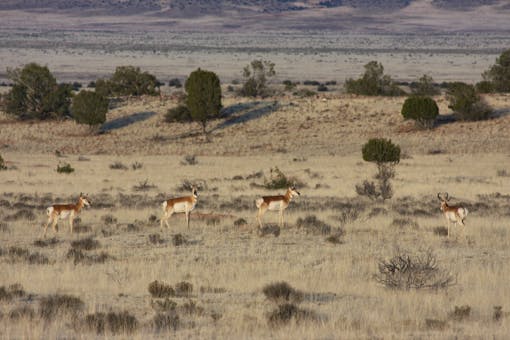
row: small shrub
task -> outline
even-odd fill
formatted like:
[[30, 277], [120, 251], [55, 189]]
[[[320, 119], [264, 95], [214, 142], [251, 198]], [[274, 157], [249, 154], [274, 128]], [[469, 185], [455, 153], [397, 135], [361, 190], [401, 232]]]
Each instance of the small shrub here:
[[117, 223], [117, 218], [110, 214], [106, 214], [101, 217], [101, 221], [107, 225], [111, 225]]
[[376, 185], [372, 180], [372, 182], [370, 181], [366, 180], [361, 184], [356, 184], [355, 189], [357, 194], [361, 196], [365, 196], [373, 200], [374, 200], [381, 196], [381, 193], [377, 190]]
[[423, 75], [418, 81], [417, 83], [412, 83], [412, 91], [414, 95], [419, 96], [432, 96], [440, 94], [440, 90], [438, 88], [434, 83], [434, 81], [432, 77], [427, 75]]
[[280, 189], [286, 189], [292, 186], [293, 186], [293, 184], [292, 180], [285, 175], [278, 167], [275, 167], [270, 169], [270, 178], [264, 180], [264, 187], [267, 189], [273, 190]]
[[186, 105], [178, 105], [177, 107], [171, 108], [169, 109], [165, 115], [165, 122], [171, 123], [176, 122], [191, 122], [192, 120], [191, 114], [190, 111]]
[[296, 305], [289, 303], [280, 305], [270, 313], [267, 318], [269, 325], [273, 327], [283, 326], [293, 320], [298, 324], [304, 322], [317, 321], [319, 318], [315, 312], [305, 309], [298, 308]]
[[316, 96], [318, 94], [314, 91], [312, 91], [308, 89], [299, 89], [299, 90], [293, 93], [293, 95], [300, 98], [304, 98]]
[[145, 180], [140, 182], [136, 185], [133, 186], [133, 190], [136, 191], [146, 191], [154, 189], [158, 188], [157, 187], [157, 186], [148, 182], [148, 179]]
[[106, 114], [108, 110], [109, 103], [108, 99], [104, 96], [95, 92], [89, 91], [80, 91], [73, 99], [71, 109], [72, 115], [78, 124], [86, 124], [92, 127], [102, 124], [106, 121]]
[[159, 312], [166, 312], [164, 313], [172, 312], [176, 310], [177, 304], [175, 301], [168, 299], [170, 298], [165, 298], [165, 300], [153, 300], [151, 301], [151, 305], [153, 309]]
[[71, 246], [73, 249], [80, 250], [85, 250], [87, 251], [96, 249], [100, 247], [100, 245], [99, 241], [95, 240], [91, 237], [88, 237], [83, 239], [77, 240], [71, 242]]
[[190, 296], [193, 291], [193, 286], [191, 283], [184, 281], [180, 282], [175, 285], [175, 292], [176, 296], [183, 296], [187, 297]]
[[60, 163], [62, 164], [58, 164], [57, 169], [56, 168], [57, 173], [63, 173], [68, 174], [73, 172], [76, 170], [68, 163]]
[[493, 320], [496, 321], [500, 321], [502, 319], [503, 315], [502, 306], [494, 306], [493, 309]]
[[38, 240], [34, 241], [33, 245], [39, 247], [52, 247], [56, 245], [61, 242], [55, 237], [48, 239]]
[[17, 247], [10, 247], [8, 251], [9, 256], [12, 261], [19, 261], [26, 262], [29, 264], [49, 264], [49, 261], [47, 257], [37, 252], [31, 253], [28, 249]]
[[143, 164], [137, 161], [135, 161], [135, 162], [131, 164], [132, 171], [133, 170], [138, 170], [143, 168]]
[[495, 92], [495, 88], [492, 82], [488, 81], [481, 81], [477, 83], [476, 82], [475, 87], [477, 92], [480, 93], [484, 94], [491, 93]]
[[364, 65], [365, 73], [358, 79], [347, 79], [345, 82], [345, 88], [347, 93], [362, 95], [375, 96], [379, 95], [388, 96], [396, 96], [401, 95], [404, 93], [391, 78], [390, 76], [384, 74], [384, 68], [382, 64], [376, 61], [372, 61]]
[[181, 162], [182, 165], [194, 165], [198, 164], [198, 161], [195, 155], [186, 155], [182, 161]]
[[497, 176], [500, 177], [510, 177], [510, 173], [505, 169], [498, 169], [497, 172]]
[[204, 308], [200, 306], [197, 305], [195, 301], [189, 300], [189, 301], [183, 304], [179, 309], [183, 314], [190, 315], [195, 315], [200, 316], [204, 314]]
[[9, 232], [10, 230], [7, 224], [8, 223], [2, 222], [0, 222], [0, 232]]
[[180, 234], [177, 234], [173, 235], [172, 240], [173, 245], [176, 246], [184, 245], [188, 243], [187, 239], [183, 235], [179, 233]]
[[69, 315], [72, 317], [76, 317], [80, 313], [81, 313], [85, 305], [83, 301], [79, 298], [71, 295], [62, 295], [57, 294], [44, 297], [40, 300], [39, 311], [40, 317], [48, 321], [54, 320], [56, 316], [63, 315], [61, 316]]
[[35, 312], [33, 308], [31, 306], [23, 305], [23, 306], [15, 308], [9, 312], [9, 318], [12, 320], [17, 321], [21, 319], [31, 320], [35, 318]]
[[82, 250], [72, 248], [68, 252], [66, 256], [67, 259], [72, 259], [74, 265], [80, 264], [93, 265], [91, 264], [105, 263], [109, 259], [113, 258], [106, 252], [102, 252], [98, 255], [89, 255], [85, 254]]
[[364, 161], [371, 162], [378, 164], [388, 163], [395, 164], [400, 161], [400, 153], [401, 151], [399, 146], [394, 144], [390, 140], [382, 138], [373, 138], [368, 141], [362, 148], [362, 156]]
[[325, 92], [329, 90], [327, 86], [323, 84], [319, 84], [321, 85], [318, 85], [317, 90], [319, 92]]
[[247, 225], [247, 221], [243, 218], [238, 218], [238, 219], [234, 221], [234, 226], [239, 227]]
[[0, 170], [7, 170], [7, 165], [6, 167], [5, 162], [1, 155], [0, 156]]
[[15, 298], [23, 297], [26, 294], [21, 284], [17, 283], [11, 285], [7, 287], [3, 286], [0, 287], [0, 301], [10, 301]]
[[320, 84], [320, 82], [315, 80], [305, 80], [304, 82], [303, 80], [303, 85], [308, 86], [319, 86]]
[[171, 87], [181, 88], [182, 87], [182, 83], [181, 83], [180, 79], [176, 78], [171, 79], [168, 83], [168, 86]]
[[448, 322], [444, 320], [432, 319], [426, 319], [425, 322], [426, 326], [428, 329], [439, 330], [443, 330], [447, 328], [448, 326]]
[[414, 120], [417, 126], [421, 128], [431, 128], [433, 125], [435, 120], [439, 113], [439, 109], [436, 102], [432, 98], [426, 97], [413, 96], [406, 99], [402, 107], [401, 114], [406, 119], [410, 119]]
[[391, 226], [400, 228], [409, 227], [413, 229], [418, 229], [419, 227], [418, 223], [416, 221], [412, 220], [409, 218], [396, 218], [392, 221]]
[[295, 289], [286, 282], [282, 281], [269, 284], [264, 287], [262, 291], [266, 298], [271, 301], [278, 304], [283, 303], [298, 303], [302, 301], [303, 297], [303, 293]]
[[450, 320], [459, 321], [463, 321], [469, 318], [471, 314], [471, 308], [468, 304], [463, 306], [455, 306], [453, 311], [448, 314], [448, 316]]
[[119, 161], [117, 161], [109, 165], [110, 170], [111, 169], [118, 170], [126, 170], [129, 168], [121, 162]]
[[342, 238], [345, 233], [343, 230], [342, 231], [329, 236], [325, 239], [327, 243], [328, 242], [334, 244], [340, 244], [344, 243], [342, 239]]
[[163, 298], [172, 297], [176, 295], [175, 291], [173, 287], [163, 282], [160, 282], [156, 280], [156, 281], [151, 282], [148, 287], [148, 290], [152, 297], [157, 298]]
[[150, 243], [155, 245], [160, 244], [166, 243], [165, 242], [165, 240], [161, 238], [161, 235], [159, 234], [150, 234], [148, 237]]
[[448, 229], [446, 227], [442, 226], [438, 226], [433, 229], [434, 234], [438, 236], [447, 236], [448, 234]]
[[473, 85], [466, 84], [459, 82], [450, 84], [446, 94], [449, 101], [449, 108], [452, 109], [459, 119], [467, 121], [471, 121], [484, 120], [489, 118], [492, 112], [492, 108], [486, 103], [482, 99], [476, 91]]
[[3, 220], [8, 221], [27, 220], [32, 221], [36, 219], [36, 215], [30, 210], [25, 209], [21, 209], [14, 213], [14, 214], [6, 216]]
[[281, 229], [278, 225], [274, 224], [265, 224], [262, 228], [258, 228], [257, 231], [259, 236], [262, 237], [268, 235], [274, 235], [274, 237], [279, 237], [280, 233], [281, 233]]
[[114, 334], [131, 334], [137, 329], [139, 324], [137, 318], [126, 311], [116, 313], [114, 312], [104, 313], [96, 312], [96, 313], [87, 315], [85, 319], [85, 324], [87, 325], [88, 329], [96, 331], [97, 334], [104, 334], [107, 332]]
[[320, 220], [314, 215], [309, 215], [304, 218], [298, 218], [296, 223], [298, 228], [303, 228], [307, 233], [311, 233], [315, 235], [326, 235], [331, 233], [331, 226], [324, 222]]
[[413, 255], [406, 252], [401, 252], [390, 259], [380, 261], [378, 267], [380, 272], [374, 276], [376, 281], [385, 285], [386, 287], [394, 289], [419, 289], [426, 288], [433, 289], [446, 288], [454, 284], [454, 277], [447, 271], [439, 268], [435, 255], [429, 250], [421, 254]]
[[174, 331], [178, 329], [180, 324], [180, 319], [178, 315], [176, 314], [165, 314], [159, 313], [154, 316], [152, 323], [154, 328], [157, 332], [163, 332]]

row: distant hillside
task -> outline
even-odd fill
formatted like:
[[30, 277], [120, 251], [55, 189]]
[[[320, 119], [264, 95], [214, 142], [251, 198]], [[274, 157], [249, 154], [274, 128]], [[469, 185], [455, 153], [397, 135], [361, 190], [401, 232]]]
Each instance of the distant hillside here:
[[[28, 10], [51, 9], [70, 10], [75, 9], [88, 10], [107, 10], [111, 13], [117, 11], [121, 13], [132, 11], [165, 11], [177, 14], [182, 13], [204, 15], [221, 13], [225, 11], [252, 12], [272, 13], [277, 12], [300, 11], [321, 8], [350, 7], [357, 9], [369, 10], [374, 9], [384, 9], [389, 10], [403, 8], [413, 3], [427, 0], [303, 0], [299, 1], [289, 0], [1, 0], [0, 5], [0, 10]], [[471, 8], [479, 6], [496, 4], [500, 0], [432, 0], [432, 4], [439, 8], [454, 9]]]

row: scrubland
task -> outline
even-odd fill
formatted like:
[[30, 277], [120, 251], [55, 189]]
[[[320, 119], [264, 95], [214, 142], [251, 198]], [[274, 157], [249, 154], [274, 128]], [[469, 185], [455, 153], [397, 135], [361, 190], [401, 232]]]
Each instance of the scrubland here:
[[[164, 123], [163, 114], [177, 102], [170, 98], [122, 101], [109, 114], [105, 131], [98, 135], [72, 122], [18, 122], [0, 115], [0, 150], [8, 169], [0, 172], [0, 337], [5, 338], [109, 337], [246, 338], [505, 338], [510, 332], [509, 270], [510, 222], [510, 161], [509, 96], [495, 95], [485, 98], [496, 108], [496, 118], [482, 122], [445, 122], [431, 130], [417, 130], [399, 115], [404, 98], [370, 98], [331, 94], [309, 100], [289, 96], [251, 102], [226, 94], [224, 117], [209, 124], [211, 142], [204, 139], [197, 124]], [[375, 165], [361, 161], [361, 146], [369, 137], [389, 137], [403, 148], [402, 160], [396, 167], [393, 198], [384, 202], [356, 196], [355, 185], [376, 173]], [[380, 277], [380, 264], [396, 255], [432, 255], [435, 268], [450, 279], [447, 285], [405, 289], [388, 288]], [[276, 192], [261, 187], [275, 166], [298, 181], [301, 194], [287, 209], [284, 228], [276, 226], [277, 214], [269, 212], [264, 216], [265, 228], [257, 232], [255, 198]], [[52, 203], [73, 203], [81, 192], [88, 194], [92, 205], [81, 212], [71, 236], [67, 220], [60, 221], [56, 235], [51, 229], [43, 240], [42, 227], [46, 220], [45, 209]], [[182, 215], [174, 215], [169, 222], [172, 228], [160, 230], [161, 203], [167, 198], [188, 194], [188, 183], [198, 184], [200, 197], [188, 230]], [[448, 238], [436, 195], [442, 190], [451, 193], [452, 203], [465, 205], [469, 210], [465, 228], [454, 227]], [[274, 299], [265, 293], [275, 282], [285, 282], [297, 291]], [[69, 174], [56, 173], [57, 164], [68, 163], [76, 170]], [[436, 97], [445, 118], [449, 114], [444, 97]]]

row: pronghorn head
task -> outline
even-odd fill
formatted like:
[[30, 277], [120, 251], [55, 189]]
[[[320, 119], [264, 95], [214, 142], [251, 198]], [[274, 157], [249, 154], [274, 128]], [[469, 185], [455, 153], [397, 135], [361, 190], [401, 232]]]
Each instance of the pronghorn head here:
[[80, 193], [79, 201], [85, 206], [90, 206], [91, 204], [87, 196], [82, 193]]
[[192, 187], [192, 196], [196, 198], [198, 197], [198, 190], [196, 186], [194, 184]]
[[446, 191], [443, 196], [441, 193], [438, 193], [437, 196], [438, 198], [441, 202], [441, 208], [439, 208], [443, 211], [445, 211], [448, 206], [447, 202], [451, 199]]
[[298, 196], [300, 196], [300, 192], [298, 191], [297, 190], [295, 186], [293, 186], [288, 188], [288, 192], [290, 193], [291, 197]]

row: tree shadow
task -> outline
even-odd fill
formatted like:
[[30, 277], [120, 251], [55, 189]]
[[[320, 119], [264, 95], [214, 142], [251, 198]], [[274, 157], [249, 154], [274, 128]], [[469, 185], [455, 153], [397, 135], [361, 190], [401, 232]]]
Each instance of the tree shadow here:
[[222, 118], [226, 118], [226, 120], [219, 124], [214, 128], [210, 131], [221, 129], [238, 124], [247, 122], [256, 119], [260, 118], [273, 112], [279, 107], [277, 101], [254, 101], [256, 102], [242, 103], [236, 104], [228, 107], [224, 109], [221, 113]]
[[135, 113], [131, 115], [117, 118], [111, 121], [105, 123], [100, 127], [99, 133], [103, 133], [125, 127], [135, 123], [141, 121], [148, 119], [157, 113], [150, 111], [145, 112], [141, 112]]
[[[461, 119], [459, 119], [455, 113], [451, 113], [449, 114], [442, 114], [436, 117], [433, 127], [435, 128], [440, 126], [449, 124], [461, 121]], [[506, 116], [510, 115], [510, 108], [503, 108], [505, 109], [494, 110], [489, 116], [487, 120], [498, 119], [502, 118]]]

